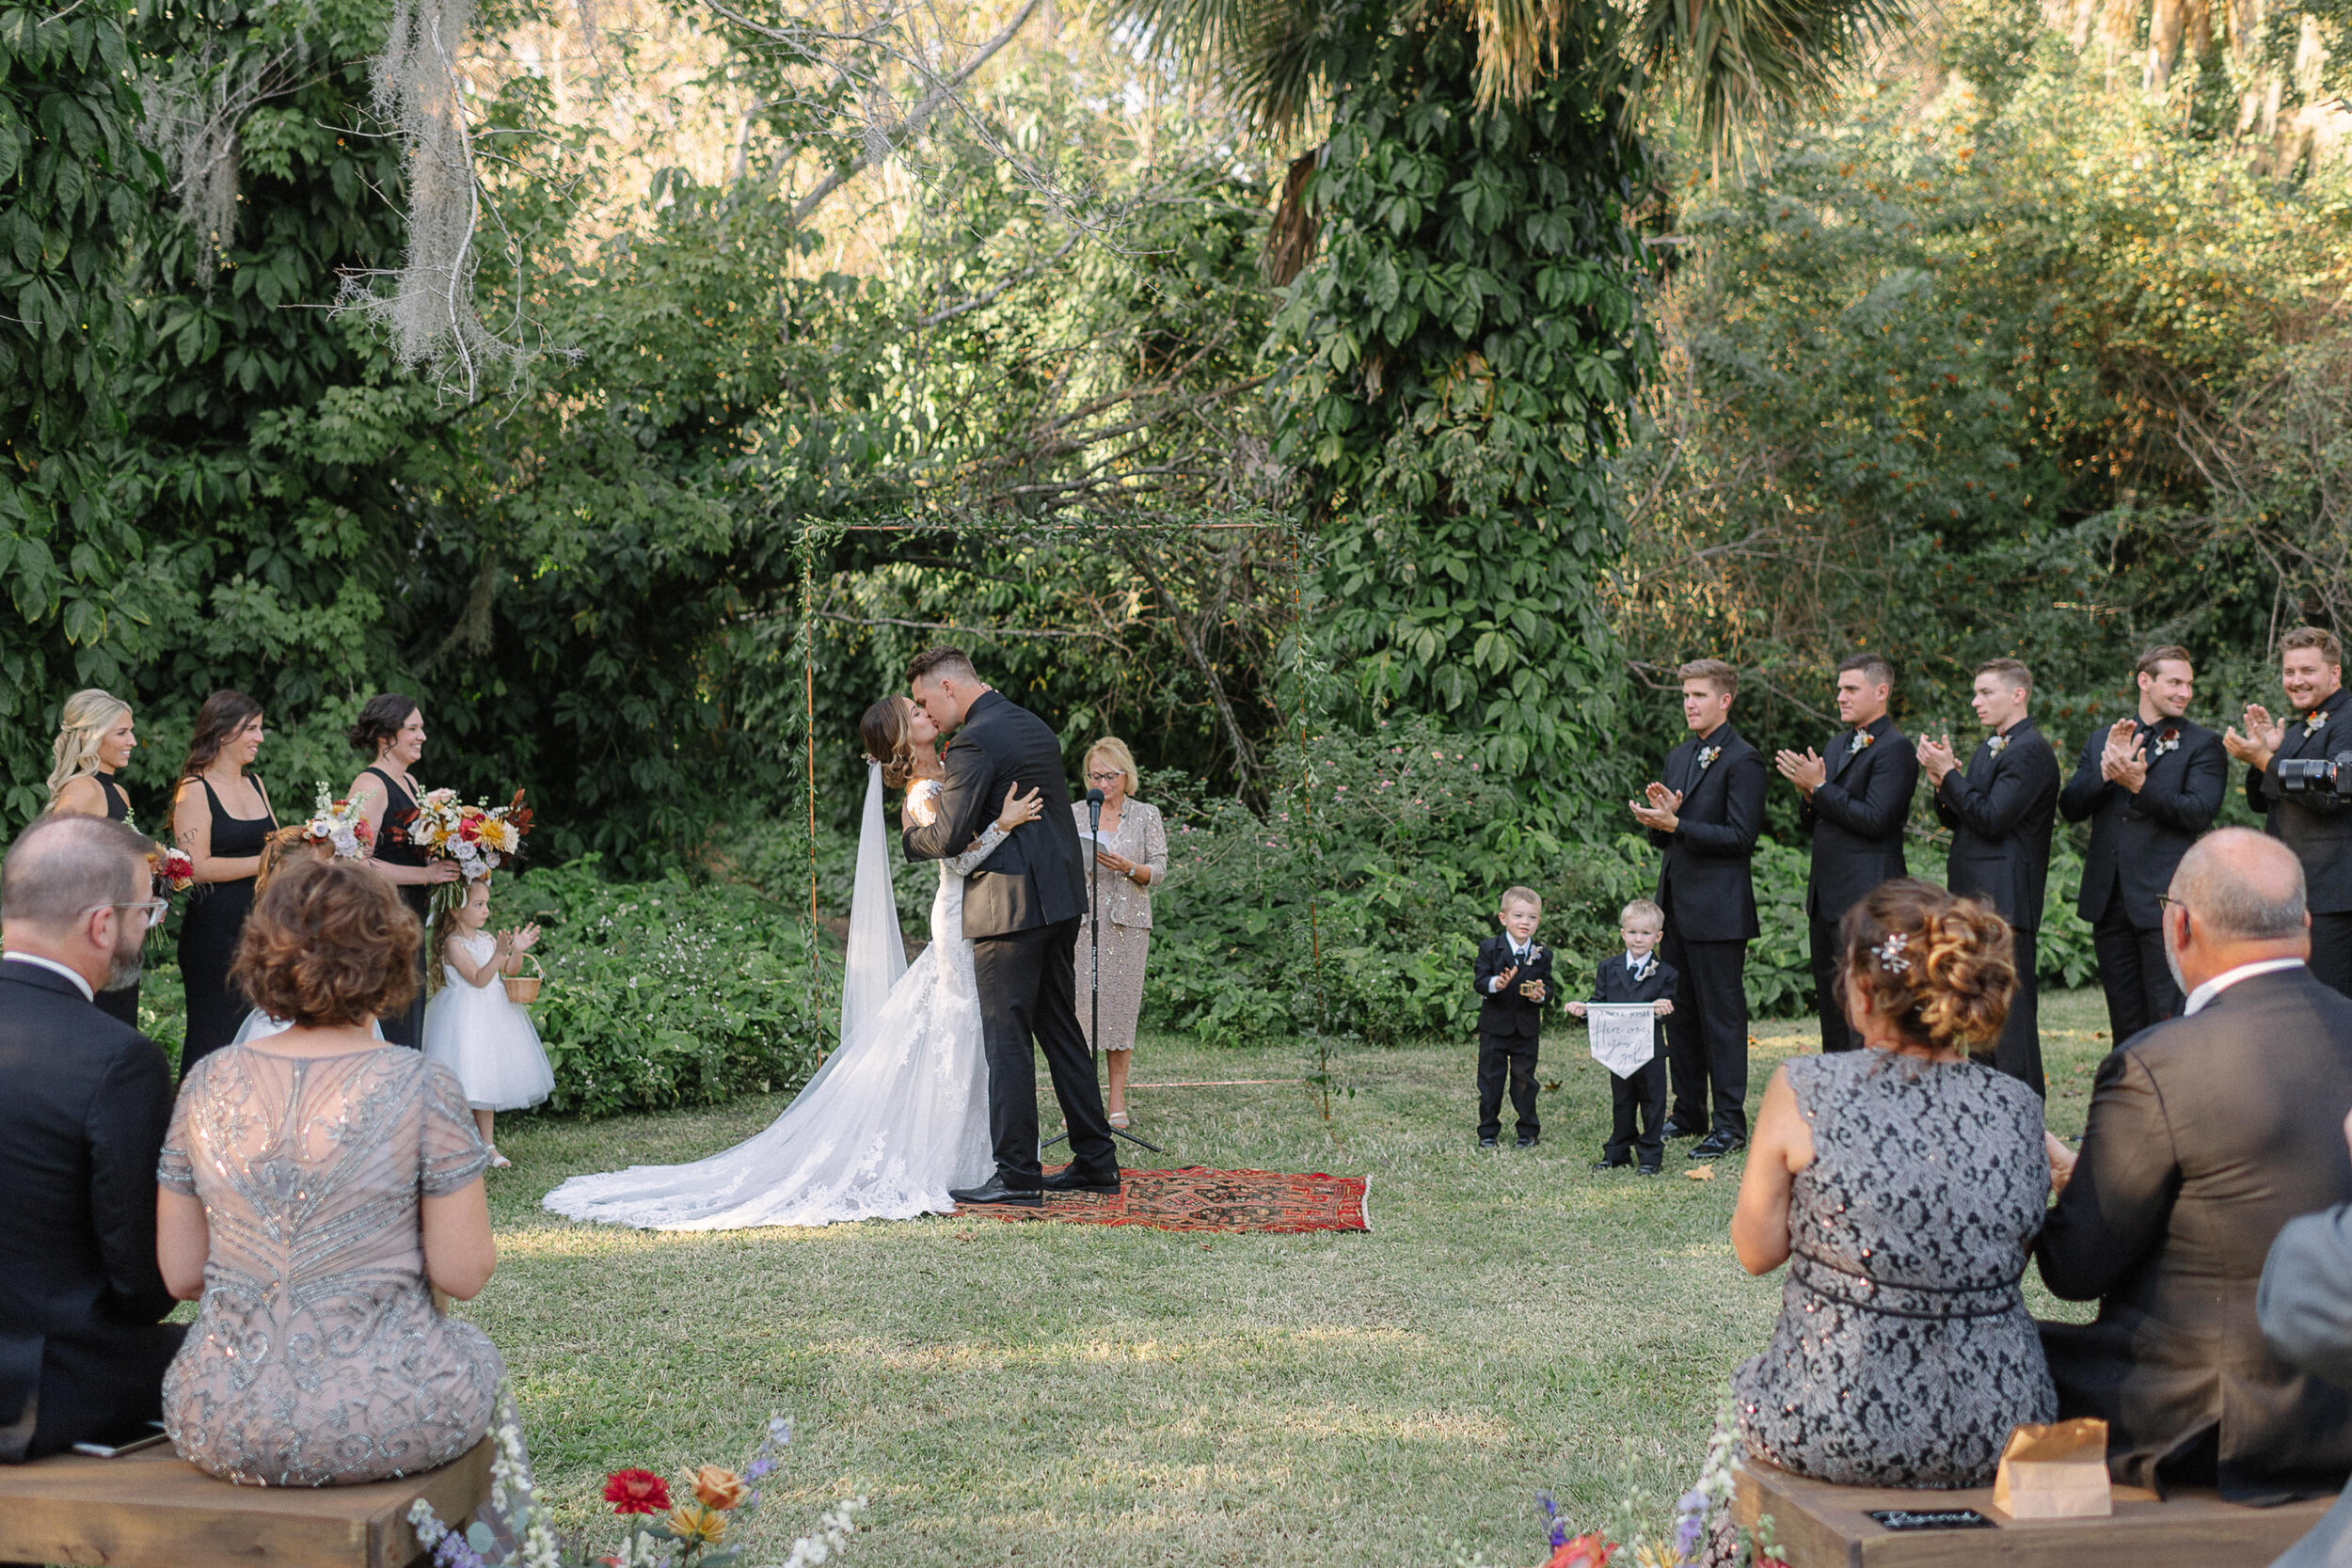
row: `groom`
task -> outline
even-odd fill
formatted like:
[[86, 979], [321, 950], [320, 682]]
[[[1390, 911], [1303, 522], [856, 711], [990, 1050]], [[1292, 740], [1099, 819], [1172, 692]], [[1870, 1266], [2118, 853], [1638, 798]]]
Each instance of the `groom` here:
[[[965, 652], [937, 646], [916, 657], [909, 671], [912, 698], [943, 735], [955, 732], [942, 757], [945, 775], [931, 826], [907, 828], [901, 841], [910, 861], [941, 860], [968, 849], [1011, 785], [1043, 792], [1044, 814], [1031, 829], [1012, 833], [967, 880], [961, 919], [973, 950], [989, 1074], [990, 1118], [996, 1171], [983, 1186], [950, 1192], [960, 1203], [1041, 1206], [1043, 1190], [1118, 1193], [1119, 1168], [1090, 1056], [1075, 1010], [1073, 956], [1085, 901], [1082, 853], [1065, 783], [1065, 764], [1057, 736], [1045, 723], [979, 680]], [[1070, 1136], [1073, 1161], [1051, 1178], [1041, 1175], [1032, 1038], [1043, 1053]]]

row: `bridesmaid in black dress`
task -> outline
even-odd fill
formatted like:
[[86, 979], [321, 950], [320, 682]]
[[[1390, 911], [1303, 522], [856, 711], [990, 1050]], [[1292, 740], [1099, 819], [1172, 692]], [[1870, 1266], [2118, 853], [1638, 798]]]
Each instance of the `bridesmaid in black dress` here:
[[243, 692], [225, 690], [209, 695], [199, 711], [174, 801], [173, 826], [176, 841], [192, 862], [194, 885], [183, 915], [177, 949], [186, 998], [187, 1026], [181, 1060], [182, 1079], [206, 1054], [232, 1041], [251, 1006], [228, 974], [252, 902], [263, 845], [278, 825], [264, 787], [248, 770], [264, 736], [261, 705]]
[[[433, 887], [455, 880], [461, 875], [453, 860], [429, 859], [408, 840], [407, 830], [424, 790], [410, 772], [421, 757], [427, 736], [420, 707], [410, 697], [387, 693], [371, 698], [347, 734], [354, 749], [373, 760], [352, 784], [347, 797], [358, 804], [373, 836], [373, 863], [422, 925], [428, 923]], [[403, 1013], [379, 1019], [385, 1039], [394, 1044], [420, 1046], [425, 993], [423, 979], [427, 942], [420, 944], [415, 959], [421, 979], [413, 1001]]]
[[[115, 775], [127, 765], [137, 744], [130, 705], [102, 689], [90, 689], [74, 693], [63, 704], [58, 733], [52, 748], [55, 765], [48, 778], [49, 810], [57, 814], [101, 816], [129, 824], [132, 817], [130, 801]], [[94, 1003], [102, 1011], [135, 1028], [138, 1022], [138, 987], [135, 980], [128, 986], [97, 992]]]

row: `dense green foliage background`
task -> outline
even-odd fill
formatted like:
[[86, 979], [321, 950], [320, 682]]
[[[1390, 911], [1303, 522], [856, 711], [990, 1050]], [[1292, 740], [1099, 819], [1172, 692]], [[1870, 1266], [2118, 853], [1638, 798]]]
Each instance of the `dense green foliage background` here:
[[[1583, 963], [1654, 871], [1620, 804], [1678, 736], [1671, 667], [1718, 653], [1749, 672], [1736, 721], [1767, 751], [1827, 736], [1829, 665], [1863, 644], [1899, 659], [1905, 726], [1967, 736], [1966, 673], [1995, 653], [2035, 664], [2038, 714], [2065, 751], [2124, 709], [2131, 656], [2156, 640], [2191, 646], [2208, 723], [2273, 690], [2270, 640], [2306, 619], [2349, 630], [2352, 213], [2333, 103], [2352, 45], [2335, 16], [2285, 9], [2187, 41], [2157, 80], [2144, 18], [1963, 0], [1875, 54], [1833, 99], [1725, 159], [1613, 63], [1626, 38], [1585, 11], [1524, 100], [1485, 97], [1467, 9], [1342, 7], [1321, 50], [1303, 159], [1111, 25], [1075, 19], [1024, 34], [899, 163], [867, 172], [846, 91], [772, 36], [664, 12], [704, 53], [664, 80], [675, 103], [733, 104], [708, 157], [615, 130], [636, 43], [562, 81], [511, 46], [564, 22], [522, 4], [485, 14], [477, 117], [487, 212], [475, 304], [526, 352], [466, 396], [336, 298], [380, 289], [406, 245], [400, 143], [375, 117], [367, 72], [391, 8], [376, 0], [0, 11], [0, 573], [17, 612], [0, 631], [0, 804], [20, 823], [39, 809], [57, 703], [86, 683], [130, 698], [147, 745], [127, 777], [145, 824], [159, 822], [196, 704], [225, 684], [261, 696], [275, 732], [259, 765], [282, 806], [357, 771], [338, 732], [373, 689], [419, 693], [433, 734], [423, 778], [483, 796], [529, 785], [542, 821], [527, 886], [554, 921], [546, 1023], [578, 1109], [689, 1102], [801, 1074], [825, 1044], [822, 964], [847, 897], [858, 713], [931, 641], [964, 640], [995, 681], [1084, 743], [1122, 733], [1182, 832], [1154, 950], [1153, 1020], [1219, 1037], [1392, 1038], [1463, 1026], [1466, 952], [1508, 882], [1542, 887], [1552, 938]], [[1793, 793], [1775, 787], [1750, 989], [1760, 1008], [1804, 1006]], [[2052, 979], [2089, 973], [2063, 913], [2043, 943]], [[803, 200], [828, 169], [873, 199]], [[1938, 830], [1915, 816], [1918, 865], [1939, 864]], [[918, 926], [930, 886], [911, 873], [901, 909]], [[814, 815], [818, 925], [805, 922]]]

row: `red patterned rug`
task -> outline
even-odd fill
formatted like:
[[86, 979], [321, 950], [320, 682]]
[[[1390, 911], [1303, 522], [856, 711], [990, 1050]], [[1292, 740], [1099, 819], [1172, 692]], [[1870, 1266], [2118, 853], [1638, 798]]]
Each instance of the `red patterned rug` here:
[[1174, 1170], [1128, 1168], [1122, 1172], [1122, 1190], [1117, 1195], [1049, 1194], [1043, 1209], [959, 1205], [956, 1215], [1114, 1226], [1143, 1226], [1180, 1231], [1300, 1233], [1317, 1231], [1369, 1231], [1367, 1178], [1188, 1167]]

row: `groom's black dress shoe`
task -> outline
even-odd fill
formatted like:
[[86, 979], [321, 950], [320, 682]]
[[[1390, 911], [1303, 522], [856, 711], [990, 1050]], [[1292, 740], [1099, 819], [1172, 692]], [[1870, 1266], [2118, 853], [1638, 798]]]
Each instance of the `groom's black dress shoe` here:
[[957, 1203], [977, 1205], [1004, 1205], [1043, 1207], [1043, 1193], [1037, 1189], [1020, 1189], [1007, 1186], [1001, 1178], [993, 1177], [977, 1188], [951, 1189], [948, 1196]]
[[1095, 1193], [1116, 1195], [1121, 1191], [1120, 1178], [1116, 1171], [1105, 1174], [1080, 1171], [1074, 1164], [1042, 1177], [1043, 1186], [1046, 1192]]
[[1698, 1161], [1708, 1161], [1719, 1158], [1743, 1148], [1746, 1140], [1742, 1137], [1721, 1130], [1710, 1133], [1689, 1151], [1687, 1158]]

